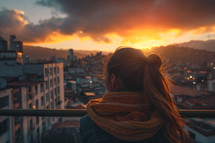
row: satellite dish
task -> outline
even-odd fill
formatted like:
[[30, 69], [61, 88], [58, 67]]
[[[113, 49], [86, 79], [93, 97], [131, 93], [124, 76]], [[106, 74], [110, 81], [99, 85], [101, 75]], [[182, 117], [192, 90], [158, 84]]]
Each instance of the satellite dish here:
[[7, 82], [4, 78], [0, 78], [0, 88], [2, 88], [2, 89], [6, 87], [7, 86]]

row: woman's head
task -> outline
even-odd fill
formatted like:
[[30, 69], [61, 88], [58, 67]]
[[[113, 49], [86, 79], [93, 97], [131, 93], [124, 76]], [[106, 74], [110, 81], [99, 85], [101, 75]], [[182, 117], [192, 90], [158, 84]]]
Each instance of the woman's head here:
[[108, 62], [105, 69], [106, 81], [106, 85], [109, 91], [138, 91], [142, 92], [143, 91], [144, 75], [144, 70], [147, 64], [148, 65], [153, 66], [156, 71], [152, 71], [155, 72], [159, 72], [160, 67], [162, 63], [160, 57], [154, 54], [150, 55], [151, 56], [146, 57], [141, 50], [136, 49], [132, 48], [120, 48], [115, 51], [115, 52], [111, 57]]
[[116, 50], [107, 63], [105, 70], [105, 81], [108, 91], [129, 91], [142, 92], [144, 97], [145, 95], [149, 102], [149, 107], [152, 112], [157, 111], [160, 115], [164, 124], [163, 129], [171, 142], [177, 142], [175, 143], [183, 142], [187, 142], [186, 133], [183, 128], [183, 123], [170, 95], [169, 86], [168, 88], [167, 82], [160, 70], [162, 63], [161, 59], [158, 55], [154, 54], [148, 55], [150, 56], [145, 56], [142, 51], [132, 48], [120, 48]]

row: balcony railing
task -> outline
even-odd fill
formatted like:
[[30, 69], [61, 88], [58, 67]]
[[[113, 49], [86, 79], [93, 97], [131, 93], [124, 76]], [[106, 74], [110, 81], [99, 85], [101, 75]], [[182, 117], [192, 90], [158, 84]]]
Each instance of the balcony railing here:
[[[84, 109], [53, 109], [49, 110], [37, 109], [36, 110], [32, 109], [0, 109], [0, 116], [49, 116], [72, 117], [81, 117], [87, 114], [87, 111]], [[180, 115], [184, 118], [194, 117], [203, 118], [215, 118], [215, 110], [196, 110], [184, 109], [180, 109], [179, 111]]]

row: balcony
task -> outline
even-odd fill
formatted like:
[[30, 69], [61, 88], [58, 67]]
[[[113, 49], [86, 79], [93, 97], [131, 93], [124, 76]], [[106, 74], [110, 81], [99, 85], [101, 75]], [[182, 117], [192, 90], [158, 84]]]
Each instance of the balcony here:
[[[81, 117], [87, 114], [87, 111], [84, 109], [64, 109], [56, 110], [54, 109], [50, 110], [36, 109], [38, 110], [24, 109], [0, 109], [0, 116], [45, 116], [50, 117], [54, 116], [59, 117]], [[180, 115], [184, 118], [194, 117], [203, 118], [215, 118], [215, 110], [196, 110], [180, 109], [179, 111]]]
[[[44, 143], [45, 142], [50, 139], [50, 135], [46, 135], [48, 134], [52, 134], [52, 140], [56, 140], [56, 133], [62, 134], [57, 137], [57, 138], [62, 137], [61, 135], [66, 132], [70, 134], [71, 135], [65, 134], [62, 140], [66, 138], [73, 138], [75, 143], [79, 143], [80, 141], [79, 134], [80, 136], [79, 129], [79, 125], [80, 125], [79, 121], [80, 117], [81, 117], [87, 114], [87, 111], [84, 109], [67, 109], [59, 110], [55, 109], [49, 110], [35, 109], [37, 110], [25, 109], [0, 109], [0, 116], [13, 116], [17, 117], [26, 116], [33, 118], [40, 116], [44, 118], [44, 120], [42, 120], [42, 126], [43, 130], [39, 131], [40, 133], [42, 132], [41, 136], [38, 134], [38, 127], [33, 127], [34, 121], [32, 125], [29, 124], [28, 133], [29, 131], [29, 136], [34, 134], [36, 133], [37, 138], [39, 138], [44, 139]], [[183, 118], [206, 118], [204, 119], [211, 118], [215, 119], [215, 110], [184, 110], [180, 109], [179, 112]], [[57, 119], [55, 123], [56, 124], [51, 123], [51, 118], [49, 117], [62, 117], [60, 118], [55, 118]], [[61, 119], [66, 119], [64, 118], [68, 119], [69, 118], [73, 120], [67, 121]], [[52, 124], [51, 129], [50, 131], [48, 127], [49, 126], [50, 127], [51, 124]], [[48, 138], [44, 138], [44, 136], [46, 137]]]

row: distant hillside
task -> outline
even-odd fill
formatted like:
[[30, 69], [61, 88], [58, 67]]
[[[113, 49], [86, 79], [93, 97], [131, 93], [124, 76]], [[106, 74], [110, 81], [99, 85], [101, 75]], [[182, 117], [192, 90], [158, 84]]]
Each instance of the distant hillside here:
[[[50, 56], [56, 56], [56, 58], [67, 58], [68, 54], [68, 50], [60, 50], [48, 48], [44, 47], [34, 46], [25, 45], [23, 49], [24, 49], [24, 55], [28, 55], [30, 58], [30, 60], [34, 60], [42, 58], [43, 59], [50, 59]], [[93, 54], [94, 54], [99, 51], [92, 51], [78, 50], [74, 50], [74, 54], [75, 56], [76, 54], [77, 58], [81, 58], [86, 56], [92, 53]], [[106, 53], [102, 52], [105, 54], [108, 54]]]
[[214, 51], [215, 53], [215, 40], [212, 40], [202, 41], [193, 40], [191, 41], [177, 44], [175, 44], [180, 46], [187, 47], [197, 49], [205, 50], [210, 51]]
[[215, 52], [206, 50], [195, 49], [193, 48], [181, 47], [177, 45], [170, 45], [168, 46], [164, 46], [152, 48], [150, 52], [153, 53], [155, 53], [161, 56], [163, 60], [165, 60], [169, 62], [167, 63], [178, 64], [186, 64], [190, 66], [195, 65], [206, 65], [210, 62], [214, 62], [215, 60]]

